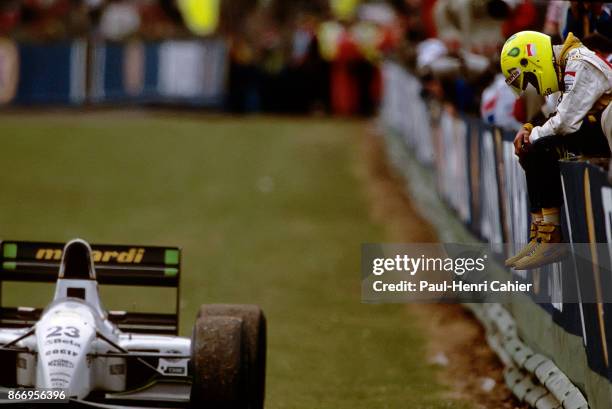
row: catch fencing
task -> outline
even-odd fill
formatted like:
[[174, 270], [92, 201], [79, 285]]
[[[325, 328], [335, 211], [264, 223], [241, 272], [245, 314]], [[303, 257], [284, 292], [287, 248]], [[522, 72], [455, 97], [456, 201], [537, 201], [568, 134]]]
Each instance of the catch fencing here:
[[39, 44], [35, 43], [19, 43], [6, 39], [0, 39], [0, 105], [30, 106], [35, 105], [53, 105], [154, 104], [174, 104], [210, 107], [220, 107], [223, 103], [226, 89], [227, 49], [225, 42], [221, 39], [189, 40], [170, 40], [158, 42], [147, 42], [136, 40], [125, 42], [107, 42], [79, 39], [63, 42]]
[[[381, 119], [394, 141], [393, 147], [401, 146], [429, 172], [433, 172], [437, 194], [475, 237], [492, 245], [500, 261], [515, 253], [519, 244], [528, 242], [529, 226], [529, 207], [524, 173], [514, 154], [513, 133], [491, 127], [477, 118], [462, 116], [447, 110], [431, 109], [421, 96], [422, 89], [418, 79], [396, 63], [386, 62], [383, 67], [384, 88]], [[568, 303], [558, 302], [564, 292], [580, 292], [580, 288], [595, 288], [598, 295], [612, 292], [612, 278], [608, 269], [575, 269], [574, 260], [569, 259], [529, 272], [509, 272], [514, 278], [533, 283], [551, 302], [538, 304], [527, 302], [513, 303], [506, 306], [514, 318], [520, 337], [537, 352], [551, 359], [587, 397], [591, 408], [600, 409], [612, 408], [612, 305], [603, 302], [589, 303]], [[590, 243], [593, 260], [612, 260], [612, 187], [598, 160], [561, 161], [561, 173], [565, 202], [562, 212], [562, 229], [571, 244]], [[578, 400], [569, 397], [565, 409]]]

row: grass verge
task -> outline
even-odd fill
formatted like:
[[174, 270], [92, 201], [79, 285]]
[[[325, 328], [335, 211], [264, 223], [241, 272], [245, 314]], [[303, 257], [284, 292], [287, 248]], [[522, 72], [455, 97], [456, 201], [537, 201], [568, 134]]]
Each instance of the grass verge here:
[[[409, 311], [401, 305], [361, 305], [359, 297], [360, 243], [386, 240], [382, 226], [371, 221], [367, 195], [363, 186], [364, 161], [359, 146], [365, 132], [363, 122], [261, 118], [245, 119], [162, 114], [98, 113], [75, 113], [1, 116], [0, 232], [5, 239], [62, 240], [80, 236], [92, 242], [165, 244], [183, 247], [182, 334], [189, 334], [198, 304], [217, 302], [257, 303], [263, 306], [269, 319], [268, 408], [318, 408], [349, 409], [396, 408], [435, 409], [468, 407], [446, 398], [435, 376], [435, 369], [427, 364], [423, 334]], [[5, 304], [43, 304], [51, 295], [51, 288], [4, 288]], [[129, 308], [150, 309], [164, 304], [165, 297], [150, 290], [132, 290], [127, 293]], [[126, 294], [109, 287], [103, 293], [105, 303], [112, 307], [125, 303]]]

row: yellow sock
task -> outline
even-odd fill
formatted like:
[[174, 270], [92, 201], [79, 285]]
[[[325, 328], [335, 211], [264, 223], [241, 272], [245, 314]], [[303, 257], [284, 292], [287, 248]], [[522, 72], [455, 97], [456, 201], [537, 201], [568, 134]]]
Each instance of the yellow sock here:
[[539, 222], [543, 221], [543, 216], [541, 211], [537, 212], [531, 212], [531, 218], [532, 222]]
[[542, 209], [543, 221], [547, 223], [552, 223], [556, 225], [560, 225], [560, 208], [544, 208]]

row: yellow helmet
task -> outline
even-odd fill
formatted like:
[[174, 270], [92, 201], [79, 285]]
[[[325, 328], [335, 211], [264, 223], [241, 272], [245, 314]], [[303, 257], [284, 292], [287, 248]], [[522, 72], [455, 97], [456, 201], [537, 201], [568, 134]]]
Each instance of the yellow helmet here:
[[506, 78], [506, 83], [519, 95], [525, 90], [528, 84], [532, 84], [540, 95], [546, 96], [559, 90], [559, 84], [550, 36], [534, 31], [521, 31], [510, 37], [503, 46], [500, 57], [501, 69]]

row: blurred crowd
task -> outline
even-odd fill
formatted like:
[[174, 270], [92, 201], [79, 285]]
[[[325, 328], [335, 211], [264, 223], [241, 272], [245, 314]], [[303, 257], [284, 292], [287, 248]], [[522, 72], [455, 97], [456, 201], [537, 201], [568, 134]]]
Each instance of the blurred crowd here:
[[[507, 128], [515, 128], [546, 108], [545, 100], [529, 91], [519, 101], [505, 85], [499, 69], [499, 52], [506, 38], [515, 32], [528, 29], [542, 31], [552, 36], [554, 43], [560, 43], [571, 31], [590, 48], [609, 59], [612, 28], [610, 3], [600, 2], [526, 0], [155, 0], [1, 0], [0, 5], [0, 36], [9, 36], [21, 41], [53, 41], [82, 36], [119, 42], [135, 37], [147, 40], [213, 35], [225, 38], [229, 48], [228, 108], [235, 112], [331, 113], [341, 115], [370, 115], [375, 113], [381, 90], [380, 63], [387, 58], [399, 61], [422, 80], [425, 96], [429, 102], [461, 112], [479, 114], [489, 123]], [[209, 21], [214, 31], [198, 31], [190, 21], [190, 11], [196, 11], [196, 22]], [[197, 14], [198, 8], [203, 8], [218, 16], [211, 18]]]
[[260, 9], [248, 16], [242, 29], [230, 33], [230, 110], [237, 112], [250, 112], [259, 111], [289, 113], [331, 113], [339, 115], [370, 115], [374, 113], [380, 92], [379, 66], [384, 56], [396, 48], [402, 35], [396, 20], [397, 15], [391, 5], [384, 2], [359, 4], [354, 0], [333, 0], [329, 3], [312, 1], [296, 2], [289, 7], [280, 3]]
[[55, 41], [82, 36], [96, 36], [110, 40], [122, 40], [134, 36], [152, 39], [189, 35], [176, 2], [172, 0], [1, 0], [0, 5], [0, 35], [9, 36], [22, 41]]
[[499, 51], [510, 34], [523, 30], [536, 30], [551, 35], [554, 44], [561, 44], [569, 32], [573, 32], [587, 46], [607, 59], [610, 55], [612, 27], [610, 4], [602, 2], [523, 0], [395, 0], [381, 1], [329, 0], [329, 2], [295, 2], [287, 13], [259, 9], [250, 15], [240, 30], [231, 33], [231, 108], [235, 111], [282, 111], [289, 112], [320, 111], [343, 115], [369, 115], [375, 111], [380, 92], [380, 62], [387, 58], [399, 61], [422, 80], [425, 98], [432, 104], [458, 112], [479, 115], [488, 123], [508, 129], [518, 129], [522, 123], [553, 108], [530, 88], [519, 100], [506, 85], [499, 69]]
[[547, 100], [537, 94], [534, 88], [529, 87], [519, 99], [507, 85], [499, 67], [499, 56], [502, 45], [509, 36], [519, 31], [530, 30], [543, 32], [551, 36], [553, 45], [562, 43], [570, 32], [582, 40], [585, 45], [609, 61], [611, 53], [612, 27], [610, 3], [591, 1], [483, 0], [424, 0], [408, 2], [412, 8], [411, 15], [418, 14], [420, 22], [410, 26], [404, 43], [398, 55], [411, 70], [422, 79], [425, 95], [430, 104], [463, 113], [478, 114], [489, 124], [512, 130], [520, 129], [521, 124], [552, 113], [555, 105], [554, 95]]

